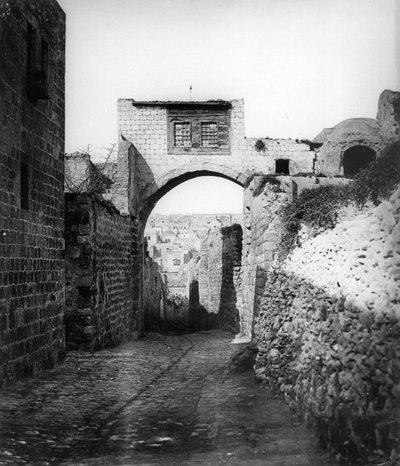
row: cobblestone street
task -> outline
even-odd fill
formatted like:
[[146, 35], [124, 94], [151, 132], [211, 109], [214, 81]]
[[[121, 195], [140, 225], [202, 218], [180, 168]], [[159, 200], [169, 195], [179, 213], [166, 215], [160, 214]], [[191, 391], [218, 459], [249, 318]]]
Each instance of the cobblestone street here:
[[274, 398], [265, 387], [255, 383], [252, 371], [234, 373], [228, 370], [232, 356], [240, 350], [240, 345], [230, 344], [232, 335], [215, 331], [180, 336], [165, 336], [150, 334], [143, 340], [129, 343], [119, 348], [92, 353], [75, 352], [69, 353], [63, 365], [37, 378], [28, 380], [1, 392], [0, 426], [1, 430], [0, 465], [94, 465], [135, 464], [158, 465], [197, 464], [201, 465], [228, 464], [290, 466], [319, 466], [332, 464], [328, 458], [319, 451], [311, 434], [300, 425], [283, 402]]

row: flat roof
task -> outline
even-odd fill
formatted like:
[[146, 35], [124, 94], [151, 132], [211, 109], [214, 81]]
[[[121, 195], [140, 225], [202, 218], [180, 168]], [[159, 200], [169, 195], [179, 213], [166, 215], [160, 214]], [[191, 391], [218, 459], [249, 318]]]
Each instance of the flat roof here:
[[133, 106], [163, 106], [171, 108], [176, 107], [217, 107], [230, 108], [232, 105], [230, 101], [220, 100], [198, 101], [136, 101], [132, 99], [131, 101]]

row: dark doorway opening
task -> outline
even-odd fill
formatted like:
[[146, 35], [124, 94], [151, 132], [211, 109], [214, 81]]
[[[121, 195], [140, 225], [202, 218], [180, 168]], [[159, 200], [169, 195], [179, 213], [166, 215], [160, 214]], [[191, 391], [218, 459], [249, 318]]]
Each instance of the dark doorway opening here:
[[372, 162], [376, 159], [376, 154], [374, 150], [367, 146], [358, 145], [350, 148], [345, 151], [343, 155], [343, 164], [344, 176], [352, 178], [359, 172], [364, 169]]

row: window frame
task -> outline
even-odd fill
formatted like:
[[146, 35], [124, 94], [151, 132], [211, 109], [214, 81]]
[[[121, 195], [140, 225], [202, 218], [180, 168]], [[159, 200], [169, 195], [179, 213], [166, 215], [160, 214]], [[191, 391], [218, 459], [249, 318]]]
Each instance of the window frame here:
[[[193, 144], [193, 139], [192, 122], [189, 120], [176, 120], [172, 121], [173, 131], [172, 137], [173, 147], [183, 149], [188, 148], [192, 148]], [[177, 124], [183, 125], [187, 125], [189, 126], [189, 130], [190, 144], [188, 145], [177, 145], [176, 142], [176, 125], [179, 125]]]
[[[220, 146], [219, 139], [219, 123], [217, 120], [205, 119], [201, 119], [200, 122], [200, 147], [205, 148], [217, 148]], [[202, 132], [203, 125], [207, 125], [215, 124], [216, 126], [216, 141], [217, 141], [216, 145], [203, 145], [203, 130]]]

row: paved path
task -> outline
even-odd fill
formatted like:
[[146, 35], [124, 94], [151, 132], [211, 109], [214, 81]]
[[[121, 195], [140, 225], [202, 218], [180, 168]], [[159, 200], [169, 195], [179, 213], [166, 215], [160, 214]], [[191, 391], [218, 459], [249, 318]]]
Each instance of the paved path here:
[[212, 331], [182, 336], [162, 336], [152, 333], [144, 340], [130, 343], [116, 349], [92, 353], [71, 352], [63, 365], [37, 378], [26, 381], [0, 393], [0, 465], [207, 465], [324, 466], [332, 465], [328, 457], [317, 449], [314, 438], [297, 421], [283, 402], [275, 398], [265, 387], [255, 383], [252, 372], [232, 373], [228, 370], [230, 360], [239, 347], [230, 343], [232, 336], [225, 333]]

